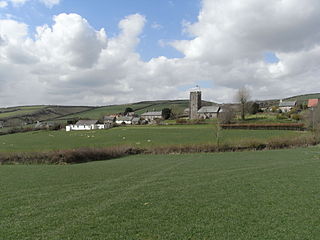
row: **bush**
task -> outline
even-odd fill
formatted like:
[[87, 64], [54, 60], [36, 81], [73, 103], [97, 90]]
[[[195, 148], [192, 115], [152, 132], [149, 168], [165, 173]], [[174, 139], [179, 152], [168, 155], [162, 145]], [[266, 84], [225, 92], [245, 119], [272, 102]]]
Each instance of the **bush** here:
[[299, 121], [303, 118], [298, 114], [292, 114], [291, 117], [291, 119], [298, 121]]
[[283, 114], [285, 113], [280, 113], [278, 114], [277, 114], [276, 118], [280, 120], [287, 119], [288, 119], [287, 115]]
[[176, 119], [176, 124], [187, 124], [187, 120], [185, 119]]
[[233, 120], [235, 118], [235, 114], [233, 110], [230, 108], [224, 108], [223, 111], [218, 114], [218, 119], [221, 124], [230, 124]]
[[272, 123], [264, 124], [266, 123], [252, 124], [241, 123], [239, 124], [220, 124], [220, 127], [224, 129], [241, 129], [260, 130], [264, 129], [267, 130], [303, 130], [304, 128], [304, 124], [302, 123]]
[[99, 149], [93, 148], [84, 148], [69, 150], [63, 150], [48, 152], [22, 153], [16, 153], [4, 155], [0, 153], [0, 164], [62, 164], [81, 163], [93, 161], [113, 159], [129, 155], [139, 154], [143, 152], [143, 150], [126, 146], [118, 146], [114, 147], [104, 148]]
[[162, 108], [162, 116], [164, 120], [166, 120], [170, 118], [172, 114], [172, 110], [168, 108], [164, 108], [163, 110]]

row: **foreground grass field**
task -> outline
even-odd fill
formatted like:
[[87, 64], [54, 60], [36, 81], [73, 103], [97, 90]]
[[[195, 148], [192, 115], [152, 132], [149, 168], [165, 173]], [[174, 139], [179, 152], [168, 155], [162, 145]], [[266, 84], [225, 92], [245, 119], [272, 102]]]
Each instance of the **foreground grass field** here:
[[[71, 149], [83, 147], [102, 147], [118, 145], [131, 145], [137, 147], [150, 147], [185, 144], [201, 144], [216, 143], [216, 127], [209, 124], [207, 125], [186, 125], [164, 126], [155, 126], [119, 127], [107, 130], [66, 132], [64, 131], [44, 131], [32, 132], [0, 136], [0, 152], [19, 152], [42, 151], [65, 149]], [[266, 140], [274, 138], [287, 137], [294, 137], [307, 134], [306, 132], [267, 130], [222, 130], [219, 135], [220, 142], [233, 143], [239, 143], [245, 140]]]
[[303, 149], [254, 152], [183, 155], [134, 156], [107, 161], [65, 166], [39, 165], [0, 166], [0, 239], [78, 239], [143, 239], [147, 240], [160, 239], [167, 240], [198, 239], [279, 239], [283, 240], [318, 239], [320, 235], [320, 162], [319, 147]]

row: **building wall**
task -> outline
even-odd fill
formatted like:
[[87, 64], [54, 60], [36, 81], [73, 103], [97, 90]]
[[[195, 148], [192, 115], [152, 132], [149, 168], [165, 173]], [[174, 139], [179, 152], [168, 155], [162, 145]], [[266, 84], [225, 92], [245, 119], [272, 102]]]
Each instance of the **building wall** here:
[[293, 108], [291, 107], [279, 107], [279, 109], [283, 112], [288, 112]]
[[201, 113], [200, 115], [199, 113], [199, 118], [207, 119], [211, 119], [218, 118], [218, 113]]
[[161, 116], [157, 116], [153, 115], [151, 116], [145, 115], [143, 116], [142, 116], [145, 120], [152, 121], [156, 119], [160, 119], [163, 117]]
[[120, 125], [124, 123], [128, 125], [132, 124], [132, 121], [124, 121], [116, 120], [116, 123]]
[[73, 130], [77, 130], [75, 131], [80, 130], [91, 130], [95, 129], [94, 125], [70, 125], [70, 130], [68, 131]]
[[198, 119], [199, 117], [197, 112], [201, 107], [201, 92], [199, 91], [193, 91], [195, 92], [190, 92], [190, 105], [189, 118], [192, 119]]

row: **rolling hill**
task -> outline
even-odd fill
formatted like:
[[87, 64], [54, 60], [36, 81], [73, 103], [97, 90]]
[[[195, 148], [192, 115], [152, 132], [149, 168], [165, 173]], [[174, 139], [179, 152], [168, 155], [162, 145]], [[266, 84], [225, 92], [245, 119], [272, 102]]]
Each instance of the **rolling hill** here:
[[[138, 114], [148, 111], [160, 111], [164, 108], [170, 108], [175, 114], [182, 114], [185, 108], [189, 107], [189, 100], [161, 100], [157, 101], [145, 101], [134, 103], [94, 107], [90, 106], [59, 106], [45, 105], [25, 106], [21, 106], [5, 108], [0, 108], [0, 122], [4, 122], [6, 126], [24, 124], [31, 124], [40, 121], [59, 121], [64, 122], [69, 119], [81, 118], [82, 119], [98, 119], [105, 115], [120, 113], [124, 112], [126, 108], [130, 107]], [[307, 100], [313, 98], [320, 98], [320, 93], [315, 93], [313, 94], [305, 94], [286, 98], [283, 100], [295, 100], [300, 104], [306, 103]], [[276, 105], [279, 101], [279, 99], [274, 99], [272, 100], [268, 100], [258, 101], [263, 105]], [[214, 104], [214, 103], [206, 101], [201, 102], [204, 106]]]

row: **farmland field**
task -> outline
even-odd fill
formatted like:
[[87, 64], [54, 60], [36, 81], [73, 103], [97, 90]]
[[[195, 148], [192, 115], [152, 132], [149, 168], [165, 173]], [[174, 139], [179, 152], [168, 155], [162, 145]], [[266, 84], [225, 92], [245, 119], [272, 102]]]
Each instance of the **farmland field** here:
[[44, 108], [44, 106], [26, 106], [22, 107], [13, 108], [3, 109], [5, 108], [0, 109], [0, 117], [1, 119], [4, 118], [20, 116], [34, 113]]
[[172, 111], [181, 113], [184, 109], [188, 107], [188, 101], [184, 100], [179, 100], [173, 101], [167, 100], [169, 101], [155, 101], [135, 103], [131, 104], [115, 105], [100, 107], [80, 113], [72, 114], [74, 115], [63, 116], [56, 119], [63, 120], [73, 118], [93, 119], [97, 119], [101, 118], [106, 115], [119, 113], [123, 113], [126, 108], [132, 108], [137, 114], [141, 114], [147, 111], [160, 111], [164, 108], [168, 108], [172, 109]]
[[279, 239], [283, 240], [302, 239], [318, 239], [320, 235], [319, 205], [320, 201], [320, 147], [301, 149], [253, 152], [183, 155], [150, 155], [132, 156], [119, 159], [84, 164], [59, 166], [49, 165], [36, 165], [0, 166], [0, 239], [51, 239], [111, 239], [157, 239], [170, 240], [193, 239], [235, 239], [239, 240], [262, 239]]
[[[0, 136], [0, 152], [15, 152], [38, 151], [43, 151], [62, 149], [71, 149], [83, 147], [102, 147], [120, 145], [130, 145], [138, 147], [149, 147], [186, 144], [201, 144], [216, 143], [216, 129], [214, 125], [208, 124], [202, 125], [190, 125], [156, 126], [134, 126], [113, 128], [108, 130], [86, 131], [75, 131], [71, 132], [59, 131], [40, 131]], [[282, 137], [294, 137], [307, 134], [306, 132], [267, 130], [222, 130], [219, 135], [220, 142], [225, 143], [237, 143], [246, 140], [265, 140]]]

